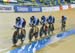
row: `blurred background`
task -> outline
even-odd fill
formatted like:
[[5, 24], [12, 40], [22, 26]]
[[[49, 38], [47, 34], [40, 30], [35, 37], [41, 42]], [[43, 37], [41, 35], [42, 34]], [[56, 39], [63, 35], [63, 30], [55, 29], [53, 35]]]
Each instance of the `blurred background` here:
[[71, 4], [75, 3], [75, 0], [0, 0], [0, 5], [10, 5], [8, 4], [13, 5], [20, 5], [33, 6], [55, 6], [68, 4], [73, 3]]

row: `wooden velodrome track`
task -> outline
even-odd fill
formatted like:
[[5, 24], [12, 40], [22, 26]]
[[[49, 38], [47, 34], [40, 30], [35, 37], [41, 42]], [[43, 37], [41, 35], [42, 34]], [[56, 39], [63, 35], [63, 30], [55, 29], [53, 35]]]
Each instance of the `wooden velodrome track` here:
[[[68, 10], [54, 12], [50, 12], [46, 13], [48, 12], [38, 13], [0, 13], [0, 51], [3, 51], [3, 49], [8, 48], [10, 48], [12, 45], [12, 35], [15, 29], [14, 30], [13, 26], [15, 22], [15, 18], [19, 16], [25, 18], [27, 23], [26, 25], [26, 29], [27, 35], [26, 34], [25, 44], [29, 43], [28, 42], [28, 32], [30, 28], [28, 24], [29, 22], [29, 18], [33, 15], [40, 19], [41, 16], [44, 15], [47, 17], [50, 15], [53, 15], [55, 18], [56, 19], [55, 28], [54, 34], [58, 34], [60, 31], [61, 22], [60, 22], [62, 14], [63, 16], [64, 14], [67, 18], [67, 27], [66, 25], [67, 29], [70, 29], [75, 28], [75, 9], [70, 9]], [[70, 37], [67, 38], [59, 42], [55, 43], [51, 45], [48, 45], [48, 46], [44, 48], [39, 51], [36, 52], [39, 53], [51, 53], [49, 52], [54, 53], [72, 53], [70, 52], [75, 53], [75, 42], [74, 44], [75, 40], [75, 37], [74, 39], [75, 36], [70, 36]]]

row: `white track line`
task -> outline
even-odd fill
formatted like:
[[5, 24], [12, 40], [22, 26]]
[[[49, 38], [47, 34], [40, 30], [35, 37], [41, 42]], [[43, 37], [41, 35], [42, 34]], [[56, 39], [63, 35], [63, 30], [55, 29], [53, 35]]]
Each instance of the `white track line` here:
[[37, 46], [39, 42], [37, 41], [33, 49], [33, 53], [36, 53], [36, 46]]
[[27, 45], [23, 46], [22, 46], [20, 50], [19, 49], [18, 53], [22, 53], [20, 52], [23, 51], [26, 46]]
[[32, 46], [32, 44], [31, 44], [28, 49], [29, 52]]
[[10, 47], [9, 48], [1, 49], [0, 48], [0, 53], [9, 49]]

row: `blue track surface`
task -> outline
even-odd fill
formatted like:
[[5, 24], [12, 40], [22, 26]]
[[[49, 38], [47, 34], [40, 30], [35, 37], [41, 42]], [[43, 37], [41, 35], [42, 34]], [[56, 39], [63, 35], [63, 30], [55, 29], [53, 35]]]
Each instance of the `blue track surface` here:
[[[32, 43], [25, 46], [23, 46], [19, 48], [17, 48], [13, 50], [9, 51], [9, 53], [34, 53], [38, 50], [42, 49], [43, 48], [47, 45], [51, 43], [53, 41], [48, 37], [41, 40], [39, 40], [37, 41]], [[72, 30], [58, 34], [57, 35], [56, 37], [59, 39], [59, 38], [62, 39], [73, 34], [75, 34], [75, 29]]]

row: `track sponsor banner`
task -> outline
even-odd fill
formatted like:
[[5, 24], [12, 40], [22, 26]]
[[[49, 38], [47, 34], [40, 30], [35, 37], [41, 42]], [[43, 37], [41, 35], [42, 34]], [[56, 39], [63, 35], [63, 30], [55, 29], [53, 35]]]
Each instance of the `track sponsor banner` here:
[[61, 10], [59, 8], [59, 6], [56, 6], [52, 7], [42, 7], [42, 12], [48, 12], [57, 11]]
[[75, 8], [75, 4], [71, 4], [71, 7], [74, 8]]
[[62, 6], [63, 10], [64, 10], [68, 9], [68, 5], [64, 5]]
[[0, 12], [14, 12], [14, 6], [8, 5], [0, 5]]
[[17, 12], [42, 12], [42, 11], [41, 7], [32, 7], [20, 6], [15, 6], [14, 8], [16, 13]]
[[40, 7], [32, 7], [31, 10], [31, 12], [42, 12], [42, 8]]
[[14, 6], [15, 13], [16, 12], [29, 12], [30, 10], [30, 8], [25, 6]]

